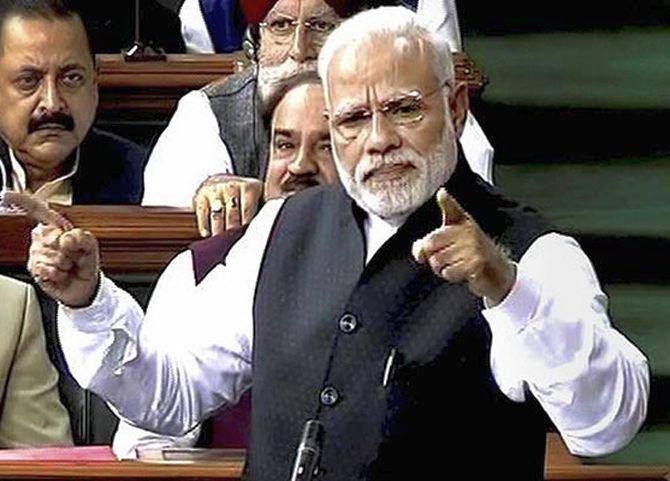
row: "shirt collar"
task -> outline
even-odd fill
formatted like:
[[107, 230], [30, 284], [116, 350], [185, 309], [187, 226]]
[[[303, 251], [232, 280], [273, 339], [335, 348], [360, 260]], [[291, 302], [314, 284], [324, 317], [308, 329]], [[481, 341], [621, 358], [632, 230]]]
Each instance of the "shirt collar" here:
[[[67, 170], [65, 174], [55, 179], [44, 184], [33, 194], [42, 200], [68, 204], [72, 204], [72, 199], [71, 178], [77, 173], [80, 161], [80, 147], [77, 147], [74, 157], [71, 162], [69, 157], [66, 162], [71, 164], [71, 168]], [[11, 171], [7, 174], [12, 177], [14, 190], [21, 192], [26, 192], [28, 191], [26, 170], [18, 160], [13, 149], [9, 148], [9, 152]]]

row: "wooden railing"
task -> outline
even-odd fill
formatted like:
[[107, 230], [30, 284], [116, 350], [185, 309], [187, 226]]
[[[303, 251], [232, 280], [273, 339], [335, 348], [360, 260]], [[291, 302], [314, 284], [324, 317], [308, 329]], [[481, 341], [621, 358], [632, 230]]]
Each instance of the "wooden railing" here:
[[[241, 52], [231, 54], [202, 55], [182, 54], [169, 55], [166, 62], [125, 62], [121, 55], [107, 54], [97, 56], [99, 72], [100, 100], [100, 110], [103, 115], [108, 112], [114, 112], [131, 110], [135, 113], [169, 113], [175, 106], [179, 98], [189, 91], [200, 88], [213, 81], [236, 73], [248, 66], [249, 62]], [[465, 53], [454, 53], [453, 56], [457, 80], [467, 82], [471, 98], [480, 95], [487, 82], [486, 78]]]
[[[243, 457], [231, 458], [224, 461], [175, 462], [162, 464], [155, 464], [131, 461], [121, 462], [107, 461], [87, 462], [41, 462], [37, 461], [27, 462], [0, 462], [0, 479], [5, 480], [135, 480], [149, 479], [157, 480], [230, 481], [236, 481], [240, 479], [244, 462]], [[546, 481], [605, 481], [667, 481], [670, 477], [670, 466], [585, 466], [568, 454], [558, 436], [550, 434], [549, 439], [545, 477]]]
[[[100, 244], [102, 266], [108, 273], [158, 273], [174, 255], [199, 238], [193, 212], [187, 209], [127, 206], [82, 206], [57, 208], [78, 227], [90, 231], [97, 237]], [[11, 269], [20, 269], [26, 265], [32, 221], [22, 215], [0, 216], [0, 268]]]

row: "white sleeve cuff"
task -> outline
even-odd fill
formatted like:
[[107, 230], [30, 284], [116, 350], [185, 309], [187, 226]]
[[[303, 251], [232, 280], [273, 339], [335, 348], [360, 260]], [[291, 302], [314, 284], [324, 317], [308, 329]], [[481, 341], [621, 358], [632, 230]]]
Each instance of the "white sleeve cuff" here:
[[81, 308], [74, 308], [61, 304], [62, 311], [70, 320], [74, 328], [79, 331], [85, 333], [97, 333], [107, 331], [110, 329], [114, 321], [113, 313], [116, 305], [116, 300], [114, 297], [115, 284], [101, 272], [98, 289], [93, 301], [89, 306]]
[[484, 309], [482, 313], [489, 324], [493, 334], [512, 335], [519, 333], [526, 327], [534, 315], [540, 300], [541, 290], [541, 286], [524, 270], [522, 265], [518, 265], [516, 280], [511, 290], [504, 300], [494, 307]]

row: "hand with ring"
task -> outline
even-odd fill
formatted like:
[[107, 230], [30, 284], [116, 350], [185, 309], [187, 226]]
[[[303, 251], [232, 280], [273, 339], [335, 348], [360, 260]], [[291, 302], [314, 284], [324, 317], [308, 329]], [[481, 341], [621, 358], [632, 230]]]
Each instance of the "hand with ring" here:
[[263, 182], [253, 178], [240, 177], [228, 174], [217, 174], [209, 177], [200, 185], [193, 200], [194, 209], [196, 214], [198, 230], [202, 237], [220, 234], [224, 231], [241, 227], [248, 224], [256, 214], [264, 192]]

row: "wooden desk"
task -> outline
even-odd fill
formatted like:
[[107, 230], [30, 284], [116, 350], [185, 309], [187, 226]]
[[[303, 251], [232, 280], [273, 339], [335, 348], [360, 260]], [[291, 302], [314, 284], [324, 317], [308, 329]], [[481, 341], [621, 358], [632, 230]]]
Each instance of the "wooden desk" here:
[[[77, 227], [91, 231], [99, 240], [101, 251], [101, 261], [104, 270], [111, 273], [145, 273], [156, 274], [160, 272], [172, 257], [199, 238], [194, 213], [188, 209], [128, 206], [76, 206], [78, 207], [58, 207]], [[20, 270], [26, 266], [31, 226], [30, 219], [20, 215], [0, 216], [0, 267], [9, 270]]]
[[610, 465], [586, 465], [578, 458], [571, 455], [560, 438], [557, 434], [549, 434], [547, 438], [547, 454], [545, 468], [545, 480], [550, 481], [562, 481], [566, 480], [579, 481], [599, 480], [618, 481], [665, 481], [670, 480], [670, 466], [632, 466]]
[[[153, 464], [129, 461], [119, 462], [47, 462], [43, 463], [25, 462], [0, 462], [0, 480], [89, 480], [94, 481], [117, 480], [137, 481], [142, 479], [161, 480], [239, 481], [244, 462], [243, 458], [222, 462], [202, 462], [191, 464]], [[578, 459], [569, 455], [557, 435], [549, 435], [545, 476], [546, 481], [596, 481], [667, 481], [670, 477], [670, 466], [589, 466], [581, 464]]]
[[0, 480], [76, 480], [81, 481], [92, 480], [99, 481], [110, 480], [121, 481], [126, 480], [131, 481], [148, 480], [187, 480], [210, 481], [239, 481], [243, 466], [243, 460], [227, 462], [203, 462], [195, 464], [153, 464], [133, 461], [113, 462], [46, 462], [42, 463], [28, 462], [0, 462]]
[[[125, 62], [121, 55], [111, 54], [96, 55], [99, 69], [100, 102], [99, 109], [102, 115], [130, 110], [134, 114], [166, 114], [172, 111], [180, 97], [189, 91], [200, 88], [213, 81], [240, 71], [250, 64], [242, 52], [238, 52], [231, 54], [202, 55], [186, 54], [169, 55], [166, 62]], [[481, 94], [487, 82], [486, 78], [465, 53], [454, 53], [453, 56], [457, 80], [467, 82], [471, 97], [477, 97]]]

